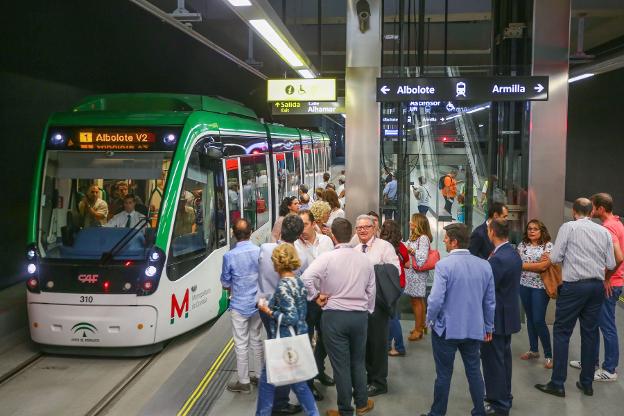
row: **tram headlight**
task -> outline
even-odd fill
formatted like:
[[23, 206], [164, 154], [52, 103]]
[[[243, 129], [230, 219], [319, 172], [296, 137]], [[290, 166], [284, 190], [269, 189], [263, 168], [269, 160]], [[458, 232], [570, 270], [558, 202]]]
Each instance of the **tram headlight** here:
[[157, 262], [160, 258], [160, 253], [156, 251], [155, 251], [150, 254], [150, 260], [154, 262]]
[[40, 292], [38, 271], [39, 272], [38, 252], [35, 244], [32, 244], [27, 247], [26, 254], [27, 263], [26, 268], [26, 272], [28, 276], [27, 282], [27, 287], [30, 292], [38, 293]]
[[66, 141], [65, 137], [62, 134], [58, 133], [53, 133], [50, 138], [50, 143], [53, 145], [57, 146], [64, 145]]
[[145, 270], [145, 275], [149, 277], [154, 277], [157, 272], [157, 268], [154, 266], [149, 265]]
[[166, 134], [163, 138], [163, 143], [168, 146], [171, 146], [177, 143], [177, 138], [175, 134], [169, 133], [171, 134]]

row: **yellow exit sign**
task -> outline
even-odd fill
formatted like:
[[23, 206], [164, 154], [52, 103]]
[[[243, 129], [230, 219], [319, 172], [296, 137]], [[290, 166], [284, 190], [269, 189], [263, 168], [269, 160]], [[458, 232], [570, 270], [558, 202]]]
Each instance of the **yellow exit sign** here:
[[336, 79], [268, 79], [267, 97], [267, 101], [336, 101]]

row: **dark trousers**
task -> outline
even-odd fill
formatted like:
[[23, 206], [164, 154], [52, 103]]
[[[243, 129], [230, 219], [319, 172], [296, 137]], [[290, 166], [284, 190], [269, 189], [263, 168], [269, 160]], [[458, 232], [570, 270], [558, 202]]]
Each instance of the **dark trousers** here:
[[538, 343], [538, 338], [541, 342], [545, 358], [552, 358], [552, 353], [551, 340], [549, 330], [545, 321], [545, 317], [547, 308], [550, 298], [544, 289], [535, 288], [524, 286], [520, 286], [519, 293], [526, 314], [527, 324], [527, 328], [531, 352], [539, 352]]
[[452, 206], [454, 202], [454, 198], [450, 198], [444, 197], [445, 203], [444, 209], [450, 214], [451, 214]]
[[[277, 410], [285, 408], [289, 405], [289, 400], [290, 386], [288, 385], [276, 387], [275, 388], [273, 404], [273, 409]], [[269, 323], [272, 318], [268, 317], [265, 313], [260, 313], [260, 316], [265, 328], [267, 334], [267, 338], [271, 338], [270, 328]]]
[[591, 387], [593, 381], [595, 358], [595, 341], [597, 334], [599, 312], [605, 299], [603, 281], [596, 279], [589, 279], [576, 282], [563, 282], [559, 289], [556, 305], [557, 305], [553, 331], [554, 345], [553, 369], [551, 383], [558, 388], [563, 388], [567, 377], [568, 356], [569, 348], [569, 340], [576, 324], [577, 318], [580, 322], [581, 346], [581, 364], [580, 383], [585, 387]]
[[491, 406], [504, 413], [509, 411], [512, 406], [511, 382], [512, 374], [511, 335], [501, 335], [493, 334], [491, 342], [484, 342], [481, 346], [481, 357], [486, 393], [486, 399]]
[[422, 205], [418, 205], [417, 208], [419, 213], [425, 215], [426, 215], [430, 208], [429, 207], [429, 206]]
[[336, 385], [338, 409], [341, 415], [353, 416], [352, 398], [357, 408], [366, 407], [368, 398], [366, 380], [365, 355], [365, 347], [367, 336], [367, 311], [347, 311], [325, 310], [321, 318], [321, 324], [324, 336], [323, 340], [332, 366], [334, 379]]
[[389, 329], [388, 325], [390, 316], [380, 308], [376, 306], [373, 313], [368, 318], [368, 335], [366, 339], [366, 360], [367, 382], [379, 388], [383, 389], [387, 389], [388, 361], [388, 343]]
[[480, 354], [479, 350], [481, 342], [476, 340], [445, 340], [444, 335], [440, 338], [433, 329], [431, 335], [434, 359], [436, 370], [436, 378], [434, 388], [434, 401], [429, 416], [440, 416], [445, 415], [447, 411], [448, 399], [456, 351], [459, 350], [463, 361], [466, 375], [473, 404], [472, 415], [485, 415], [485, 411], [483, 402], [484, 392], [484, 384], [480, 368]]
[[317, 333], [317, 340], [314, 351], [314, 355], [319, 374], [324, 374], [325, 370], [325, 358], [328, 356], [323, 342], [321, 325], [322, 309], [316, 302], [307, 302], [307, 313], [306, 320], [308, 327], [308, 334], [311, 341], [314, 333], [315, 329]]

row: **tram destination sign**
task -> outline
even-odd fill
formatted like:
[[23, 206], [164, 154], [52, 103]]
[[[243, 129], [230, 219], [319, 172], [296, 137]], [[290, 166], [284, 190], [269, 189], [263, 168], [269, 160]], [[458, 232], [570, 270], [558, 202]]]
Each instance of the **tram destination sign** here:
[[377, 102], [396, 102], [417, 100], [440, 101], [450, 100], [455, 101], [523, 101], [548, 100], [548, 76], [497, 76], [493, 77], [441, 77], [419, 78], [377, 78]]
[[315, 101], [307, 102], [277, 101], [272, 103], [272, 115], [304, 115], [327, 114], [339, 114], [345, 112], [345, 104], [344, 97], [339, 97], [335, 102], [323, 102]]

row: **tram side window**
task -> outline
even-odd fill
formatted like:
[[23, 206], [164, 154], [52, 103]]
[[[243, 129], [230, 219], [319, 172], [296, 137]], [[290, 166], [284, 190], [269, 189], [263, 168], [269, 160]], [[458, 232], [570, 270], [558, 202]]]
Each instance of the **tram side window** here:
[[286, 168], [288, 172], [288, 176], [287, 191], [288, 195], [298, 195], [297, 187], [298, 189], [298, 173], [295, 169], [294, 154], [292, 153], [285, 153]]
[[228, 196], [229, 217], [231, 226], [235, 221], [241, 218], [241, 207], [240, 188], [238, 164], [238, 159], [230, 159], [226, 161]]
[[278, 201], [282, 201], [288, 192], [287, 187], [287, 179], [291, 174], [286, 165], [285, 154], [276, 154], [276, 167], [278, 186]]
[[176, 208], [172, 238], [170, 261], [168, 265], [168, 274], [171, 280], [177, 280], [198, 264], [216, 249], [225, 245], [226, 241], [225, 185], [220, 160], [211, 159], [197, 151], [192, 151]]
[[[297, 186], [303, 183], [305, 183], [304, 182], [301, 177], [301, 154], [298, 150], [293, 153], [294, 159], [295, 171], [296, 175], [295, 182]], [[295, 194], [297, 194], [297, 190], [295, 190]]]
[[241, 171], [243, 183], [243, 195], [244, 199], [243, 208], [243, 216], [250, 221], [253, 229], [256, 230], [269, 221], [269, 216], [268, 203], [269, 199], [266, 155], [255, 155], [241, 158]]
[[314, 174], [312, 158], [311, 150], [306, 150], [304, 154], [305, 179], [305, 183], [310, 187], [314, 187]]

